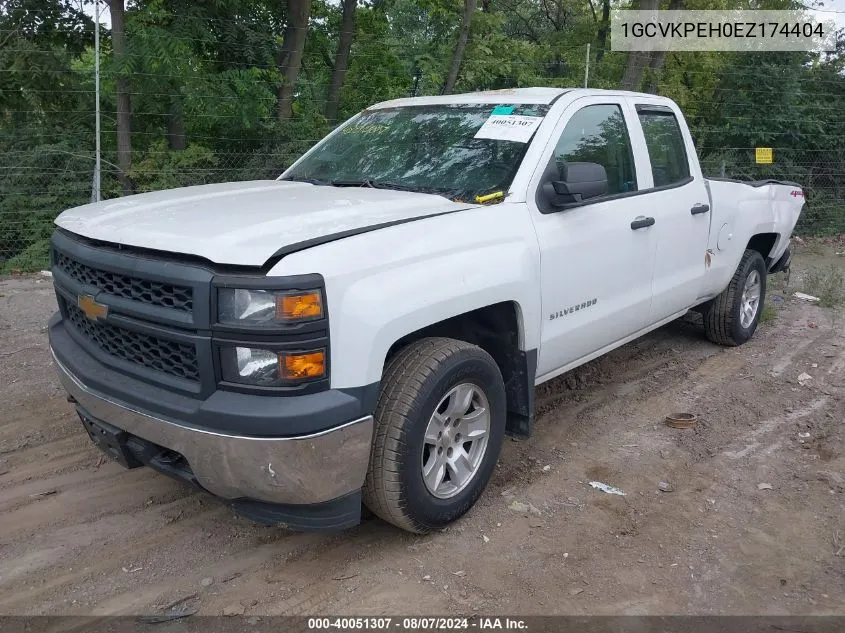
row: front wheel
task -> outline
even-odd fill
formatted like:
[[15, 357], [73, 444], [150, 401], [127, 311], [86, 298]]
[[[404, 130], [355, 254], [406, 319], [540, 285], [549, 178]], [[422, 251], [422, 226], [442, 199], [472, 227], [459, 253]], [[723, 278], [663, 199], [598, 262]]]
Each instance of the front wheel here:
[[506, 399], [501, 372], [491, 356], [475, 345], [449, 338], [426, 338], [411, 344], [398, 352], [387, 364], [383, 379], [382, 390], [375, 413], [376, 425], [369, 467], [363, 491], [365, 505], [382, 519], [411, 532], [424, 533], [440, 528], [457, 519], [472, 507], [487, 485], [498, 458], [504, 436]]
[[731, 346], [741, 345], [752, 337], [758, 325], [765, 298], [766, 284], [766, 267], [762, 256], [758, 251], [746, 250], [727, 288], [711, 302], [703, 317], [706, 337], [714, 343]]

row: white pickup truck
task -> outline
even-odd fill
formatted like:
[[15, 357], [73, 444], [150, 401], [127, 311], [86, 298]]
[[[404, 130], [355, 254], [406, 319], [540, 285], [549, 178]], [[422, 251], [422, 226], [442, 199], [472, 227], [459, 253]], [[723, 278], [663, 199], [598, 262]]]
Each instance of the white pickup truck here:
[[764, 302], [767, 274], [789, 266], [789, 238], [804, 203], [803, 191], [794, 183], [743, 183], [703, 178], [689, 130], [677, 105], [664, 97], [615, 91], [533, 88], [395, 100], [371, 106], [333, 131], [275, 180], [208, 185], [137, 195], [71, 209], [59, 215], [50, 253], [59, 310], [49, 324], [51, 349], [60, 377], [92, 440], [126, 467], [145, 465], [200, 486], [256, 521], [303, 530], [333, 530], [358, 524], [363, 504], [389, 523], [419, 534], [442, 527], [470, 510], [491, 478], [505, 433], [527, 436], [532, 432], [534, 387], [695, 309], [703, 314], [705, 336], [716, 343], [738, 346], [752, 337]]

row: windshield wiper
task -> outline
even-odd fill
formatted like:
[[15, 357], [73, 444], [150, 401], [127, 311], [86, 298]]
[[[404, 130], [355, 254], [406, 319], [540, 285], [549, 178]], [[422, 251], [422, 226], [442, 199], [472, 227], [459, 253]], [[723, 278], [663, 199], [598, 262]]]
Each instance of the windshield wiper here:
[[287, 181], [305, 182], [316, 185], [323, 186], [348, 187], [361, 187], [412, 192], [436, 195], [455, 201], [465, 202], [464, 198], [470, 194], [465, 190], [445, 190], [429, 187], [414, 186], [390, 181], [384, 181], [373, 179], [337, 179], [329, 181], [314, 178], [294, 177], [281, 179]]
[[282, 181], [303, 182], [319, 186], [329, 186], [334, 184], [328, 181], [315, 178], [297, 177], [288, 177], [281, 179]]
[[331, 185], [341, 187], [364, 187], [382, 189], [390, 189], [412, 191], [417, 191], [419, 188], [388, 181], [383, 181], [372, 179], [337, 179], [331, 181]]
[[449, 198], [455, 192], [429, 187], [416, 186], [390, 181], [384, 181], [372, 179], [351, 180], [340, 179], [331, 181], [330, 185], [341, 187], [365, 187], [379, 189], [384, 189], [413, 192], [430, 194], [442, 196]]

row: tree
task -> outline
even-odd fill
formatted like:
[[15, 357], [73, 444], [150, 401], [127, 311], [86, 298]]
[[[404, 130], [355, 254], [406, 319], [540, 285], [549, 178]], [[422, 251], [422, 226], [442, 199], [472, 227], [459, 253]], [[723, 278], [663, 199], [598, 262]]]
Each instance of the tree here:
[[[596, 63], [600, 63], [604, 56], [607, 44], [607, 39], [610, 27], [610, 0], [601, 0], [602, 4], [602, 12], [597, 37], [597, 44]], [[594, 18], [596, 18], [595, 11], [593, 7], [592, 1], [590, 1], [590, 6], [593, 11]]]
[[284, 32], [283, 45], [279, 53], [278, 66], [282, 75], [282, 82], [278, 89], [278, 105], [277, 116], [280, 121], [289, 119], [292, 114], [292, 103], [300, 71], [307, 35], [310, 10], [310, 0], [288, 0], [288, 7], [287, 24]]
[[135, 189], [129, 176], [132, 161], [130, 80], [127, 75], [126, 49], [125, 9], [124, 0], [107, 0], [110, 10], [112, 25], [111, 35], [113, 60], [116, 72], [116, 98], [117, 110], [116, 114], [117, 136], [117, 159], [121, 172], [119, 176], [124, 194], [130, 194]]
[[[658, 83], [659, 75], [665, 61], [667, 51], [651, 51], [648, 67], [648, 92], [656, 94], [658, 89]], [[683, 0], [670, 0], [668, 10], [681, 10], [683, 7]]]
[[326, 103], [325, 114], [328, 121], [336, 121], [341, 89], [347, 72], [350, 53], [355, 31], [355, 15], [357, 7], [357, 0], [342, 0], [342, 14], [341, 29]]
[[477, 0], [464, 0], [464, 9], [458, 38], [454, 50], [446, 80], [442, 89], [443, 94], [450, 94], [454, 89], [457, 80], [464, 54], [470, 34], [473, 17], [477, 7]]
[[112, 56], [116, 73], [115, 86], [115, 98], [117, 102], [117, 163], [120, 168], [120, 182], [124, 194], [133, 193], [134, 187], [129, 177], [129, 171], [132, 167], [132, 105], [130, 97], [130, 86], [126, 68], [126, 8], [123, 0], [106, 0], [111, 14], [112, 27], [111, 31], [112, 49]]
[[47, 240], [53, 228], [52, 221], [58, 211], [90, 201], [93, 160], [93, 118], [85, 115], [93, 108], [93, 89], [73, 71], [93, 39], [93, 22], [73, 0], [8, 0], [0, 3], [0, 228], [0, 270], [39, 269], [49, 260]]
[[[728, 176], [754, 178], [777, 177], [802, 183], [812, 202], [801, 218], [801, 232], [845, 232], [845, 126], [839, 105], [845, 98], [845, 37], [834, 54], [683, 52], [628, 54], [610, 50], [608, 26], [612, 0], [292, 0], [109, 0], [113, 27], [100, 29], [105, 67], [101, 77], [103, 196], [236, 179], [274, 178], [341, 120], [376, 102], [416, 95], [543, 85], [569, 87], [583, 82], [585, 44], [593, 43], [590, 87], [645, 89], [673, 98], [685, 113], [707, 176], [719, 174], [723, 163]], [[94, 85], [93, 24], [77, 0], [0, 0], [0, 227], [0, 265], [6, 270], [44, 266], [52, 220], [60, 210], [90, 201], [94, 150]], [[751, 0], [682, 0], [685, 9], [722, 9], [750, 6]], [[681, 0], [626, 0], [620, 6], [679, 9]], [[753, 146], [774, 147], [773, 165], [756, 165]], [[796, 0], [758, 0], [756, 8], [786, 9]]]
[[[628, 55], [627, 63], [619, 86], [621, 90], [628, 90], [635, 91], [639, 90], [643, 74], [648, 66], [651, 59], [651, 53], [646, 51], [631, 51]], [[639, 9], [645, 11], [658, 9], [659, 0], [640, 0], [639, 5]]]

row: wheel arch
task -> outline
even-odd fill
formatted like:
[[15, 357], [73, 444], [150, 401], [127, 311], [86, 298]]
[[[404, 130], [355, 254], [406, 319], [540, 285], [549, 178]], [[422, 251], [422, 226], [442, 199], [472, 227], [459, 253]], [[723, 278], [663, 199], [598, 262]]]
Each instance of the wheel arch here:
[[763, 257], [768, 269], [772, 262], [770, 256], [781, 237], [780, 233], [770, 232], [761, 232], [753, 235], [746, 246], [746, 250], [753, 250], [759, 252]]
[[507, 401], [507, 433], [526, 438], [532, 433], [534, 413], [534, 382], [537, 364], [537, 349], [524, 349], [525, 331], [522, 311], [518, 301], [502, 301], [455, 315], [405, 334], [394, 342], [388, 350], [384, 361], [386, 365], [397, 352], [409, 344], [426, 337], [442, 337], [460, 340], [479, 346], [492, 356], [501, 371], [504, 382]]

